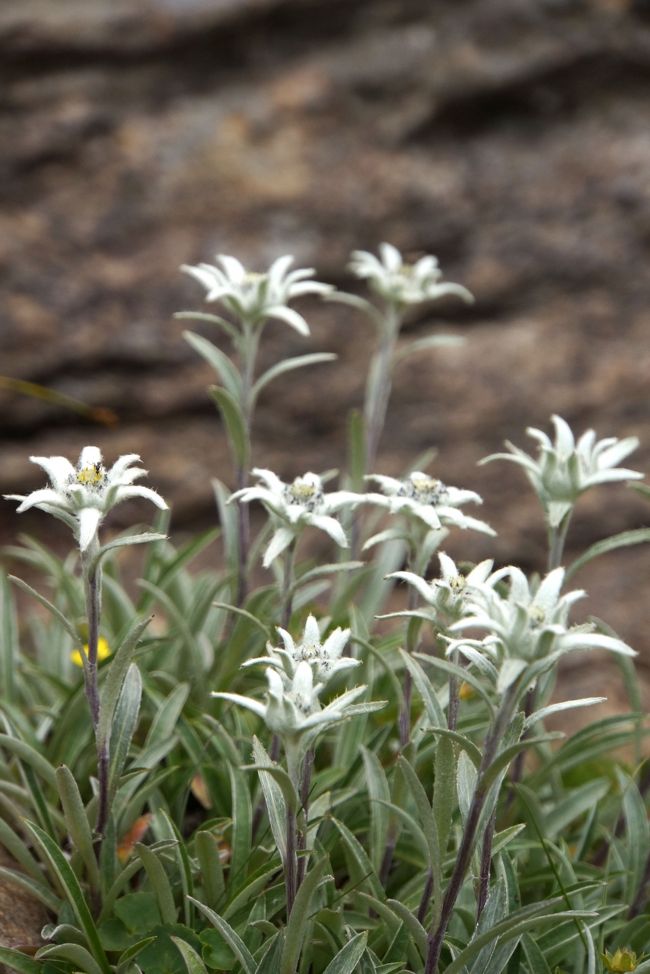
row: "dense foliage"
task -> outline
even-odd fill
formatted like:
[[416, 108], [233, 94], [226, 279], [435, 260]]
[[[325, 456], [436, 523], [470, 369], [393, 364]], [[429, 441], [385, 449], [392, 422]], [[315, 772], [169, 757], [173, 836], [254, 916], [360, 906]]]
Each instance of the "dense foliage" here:
[[[99, 449], [86, 446], [76, 466], [61, 457], [36, 457], [50, 484], [17, 501], [58, 517], [72, 530], [78, 549], [62, 560], [33, 538], [7, 550], [6, 558], [44, 581], [35, 587], [13, 576], [2, 580], [0, 651], [0, 841], [17, 865], [0, 871], [43, 903], [52, 917], [35, 956], [0, 947], [0, 962], [23, 974], [205, 974], [353, 974], [501, 974], [650, 970], [643, 954], [650, 944], [650, 831], [647, 813], [648, 769], [643, 760], [646, 724], [640, 711], [632, 650], [600, 622], [573, 623], [573, 605], [584, 593], [569, 586], [585, 563], [618, 547], [650, 541], [650, 530], [640, 529], [600, 541], [567, 566], [563, 549], [575, 505], [586, 490], [642, 476], [620, 465], [637, 441], [575, 437], [563, 419], [553, 416], [554, 439], [535, 429], [536, 456], [514, 446], [490, 459], [519, 463], [538, 497], [550, 540], [547, 572], [531, 579], [515, 566], [457, 564], [442, 550], [449, 532], [495, 530], [463, 509], [482, 502], [477, 494], [427, 475], [424, 457], [400, 478], [374, 472], [395, 365], [403, 356], [457, 340], [440, 334], [408, 345], [399, 334], [407, 310], [446, 295], [472, 300], [465, 288], [444, 282], [432, 256], [408, 265], [394, 247], [382, 245], [379, 256], [355, 252], [350, 269], [371, 288], [373, 300], [335, 291], [281, 257], [266, 274], [251, 274], [231, 256], [188, 270], [224, 314], [183, 313], [218, 331], [233, 352], [197, 333], [185, 337], [217, 372], [212, 394], [233, 451], [232, 485], [213, 481], [220, 526], [175, 548], [165, 535], [170, 518], [160, 495], [133, 482], [144, 474], [131, 454], [106, 469]], [[257, 352], [266, 322], [273, 317], [308, 335], [307, 322], [289, 303], [307, 293], [366, 312], [378, 329], [362, 414], [351, 416], [347, 471], [334, 491], [327, 476], [301, 471], [291, 481], [254, 466], [253, 425], [257, 397], [268, 383], [333, 357], [310, 353], [257, 372]], [[555, 712], [598, 703], [602, 698], [563, 701], [555, 692], [557, 663], [566, 652], [614, 652], [630, 695], [630, 712], [606, 717], [567, 737], [544, 728]], [[157, 504], [156, 531], [99, 540], [112, 506], [135, 496]], [[145, 544], [141, 581], [133, 590], [122, 581], [124, 547]], [[323, 564], [308, 558], [302, 536], [318, 533], [332, 551]], [[250, 504], [260, 505], [268, 516], [258, 535], [251, 536]], [[222, 568], [196, 570], [191, 564], [200, 553]]]

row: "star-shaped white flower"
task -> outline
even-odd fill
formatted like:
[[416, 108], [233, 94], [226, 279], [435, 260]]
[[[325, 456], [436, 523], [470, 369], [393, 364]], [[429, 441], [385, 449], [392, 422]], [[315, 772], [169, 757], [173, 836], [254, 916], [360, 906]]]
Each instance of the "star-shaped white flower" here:
[[365, 497], [366, 502], [385, 507], [393, 514], [400, 513], [419, 520], [433, 530], [439, 530], [446, 526], [454, 526], [463, 529], [472, 529], [491, 535], [495, 534], [492, 528], [484, 522], [466, 515], [457, 508], [466, 503], [482, 504], [482, 498], [475, 492], [445, 485], [439, 480], [419, 471], [415, 471], [403, 480], [381, 475], [369, 475], [366, 479], [377, 481], [383, 494], [368, 493]]
[[268, 656], [256, 658], [245, 662], [244, 667], [263, 663], [276, 669], [284, 679], [286, 686], [293, 678], [297, 668], [304, 661], [311, 667], [315, 681], [324, 684], [336, 674], [359, 665], [361, 661], [341, 655], [350, 637], [350, 629], [335, 628], [322, 643], [317, 619], [310, 613], [306, 622], [302, 640], [296, 643], [288, 631], [280, 627], [276, 627], [284, 644], [283, 648], [267, 645]]
[[411, 585], [418, 593], [426, 605], [417, 609], [391, 613], [385, 617], [402, 616], [411, 616], [424, 619], [437, 625], [457, 620], [469, 611], [471, 595], [474, 587], [488, 584], [493, 565], [492, 559], [481, 561], [466, 576], [460, 571], [453, 560], [445, 552], [439, 552], [438, 557], [440, 562], [441, 576], [428, 582], [418, 574], [408, 571], [399, 571], [392, 573], [387, 577], [400, 579]]
[[327, 533], [340, 547], [348, 547], [348, 541], [341, 524], [331, 515], [345, 508], [354, 506], [364, 501], [366, 497], [346, 491], [324, 493], [321, 477], [311, 472], [295, 478], [293, 482], [286, 483], [270, 470], [254, 468], [252, 472], [262, 483], [244, 488], [234, 493], [230, 499], [244, 503], [259, 500], [275, 520], [276, 528], [263, 556], [263, 564], [266, 568], [296, 539], [305, 526], [312, 526]]
[[105, 469], [101, 452], [97, 447], [87, 446], [82, 451], [76, 469], [64, 456], [30, 457], [31, 461], [41, 466], [49, 477], [50, 486], [36, 490], [28, 495], [5, 495], [6, 499], [17, 500], [21, 502], [17, 510], [19, 514], [35, 506], [55, 516], [69, 525], [75, 533], [82, 552], [86, 551], [96, 537], [100, 524], [107, 513], [120, 502], [135, 497], [142, 497], [151, 501], [160, 509], [167, 509], [167, 504], [160, 495], [150, 488], [132, 485], [134, 481], [148, 472], [143, 469], [131, 466], [141, 458], [135, 454], [122, 455], [109, 470]]
[[[574, 650], [600, 648], [628, 656], [636, 655], [635, 651], [618, 638], [595, 632], [592, 625], [570, 626], [568, 620], [571, 607], [586, 594], [582, 589], [560, 594], [566, 572], [560, 567], [551, 571], [536, 585], [532, 586], [520, 568], [510, 566], [493, 573], [485, 584], [472, 586], [467, 613], [451, 627], [452, 631], [481, 629], [489, 633], [483, 640], [457, 638], [450, 642], [447, 653], [458, 650], [468, 659], [484, 669], [496, 668], [498, 675], [497, 689], [501, 691], [509, 686], [532, 661], [555, 659]], [[504, 579], [509, 579], [509, 591], [506, 597], [499, 594], [495, 584]]]
[[494, 454], [482, 459], [481, 464], [497, 459], [509, 460], [522, 466], [528, 478], [539, 497], [547, 514], [549, 525], [554, 528], [558, 527], [581, 494], [591, 487], [602, 483], [643, 479], [643, 474], [629, 469], [617, 467], [619, 463], [639, 446], [637, 437], [629, 437], [621, 440], [611, 437], [597, 441], [594, 430], [588, 430], [576, 441], [573, 433], [566, 421], [554, 414], [551, 418], [555, 429], [554, 443], [541, 429], [529, 428], [526, 432], [539, 443], [539, 458], [535, 459], [508, 441], [505, 445], [510, 452]]
[[267, 667], [266, 676], [268, 685], [266, 703], [238, 694], [226, 692], [213, 692], [211, 696], [230, 701], [251, 711], [261, 717], [271, 731], [285, 737], [307, 737], [311, 740], [326, 726], [356, 715], [378, 709], [383, 703], [369, 703], [353, 705], [354, 701], [365, 692], [366, 686], [359, 686], [343, 693], [321, 708], [319, 697], [323, 689], [323, 683], [315, 684], [313, 670], [307, 661], [301, 661], [297, 666], [290, 682], [286, 681], [274, 667]]
[[379, 257], [367, 251], [354, 251], [348, 268], [357, 277], [368, 281], [370, 287], [384, 298], [397, 304], [406, 305], [420, 304], [450, 294], [458, 296], [468, 303], [473, 303], [473, 297], [469, 291], [460, 285], [448, 282], [441, 283], [442, 275], [437, 258], [430, 255], [424, 256], [412, 264], [405, 262], [399, 250], [389, 243], [381, 243], [379, 249]]
[[217, 266], [204, 263], [197, 266], [183, 265], [181, 269], [193, 277], [207, 289], [206, 301], [219, 302], [236, 317], [255, 325], [261, 325], [269, 318], [282, 320], [302, 335], [309, 335], [309, 327], [304, 318], [288, 305], [291, 300], [305, 294], [327, 295], [334, 290], [333, 286], [313, 280], [314, 268], [308, 268], [289, 270], [294, 258], [288, 255], [276, 259], [266, 273], [249, 272], [234, 256], [217, 255]]

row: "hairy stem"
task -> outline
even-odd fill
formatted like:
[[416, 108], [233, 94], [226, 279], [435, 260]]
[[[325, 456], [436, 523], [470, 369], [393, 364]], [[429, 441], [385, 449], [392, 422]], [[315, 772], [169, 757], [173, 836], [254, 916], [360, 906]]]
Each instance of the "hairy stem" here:
[[[460, 687], [458, 679], [454, 674], [450, 674], [449, 679], [449, 692], [448, 715], [448, 729], [455, 731], [457, 726], [459, 707], [459, 695]], [[459, 659], [459, 654], [457, 650], [454, 650], [451, 656], [451, 662], [458, 665]]]
[[98, 854], [109, 817], [108, 796], [108, 778], [109, 756], [108, 741], [99, 738], [100, 700], [98, 682], [98, 649], [101, 608], [101, 567], [95, 563], [99, 544], [95, 541], [83, 555], [82, 560], [88, 629], [88, 649], [87, 664], [84, 668], [85, 693], [88, 701], [96, 747], [98, 783], [98, 809], [96, 825], [96, 831], [98, 838], [97, 850]]
[[485, 775], [496, 755], [501, 740], [511, 718], [516, 698], [514, 687], [510, 687], [505, 696], [500, 710], [485, 741], [483, 754], [471, 803], [453, 871], [443, 899], [438, 926], [428, 935], [428, 949], [424, 974], [434, 974], [437, 970], [445, 934], [457, 899], [462, 887], [470, 861], [482, 812], [489, 790], [485, 781]]
[[290, 917], [293, 907], [297, 890], [297, 840], [296, 817], [293, 808], [287, 808], [286, 822], [287, 830], [285, 874], [287, 913], [287, 919]]
[[401, 322], [399, 308], [392, 302], [387, 305], [383, 332], [379, 346], [371, 364], [364, 408], [364, 413], [366, 428], [366, 445], [365, 454], [367, 470], [372, 470], [376, 459], [377, 451], [385, 421], [391, 389], [391, 381], [396, 340]]
[[551, 571], [560, 566], [562, 562], [567, 534], [572, 514], [571, 509], [563, 518], [558, 527], [549, 527], [548, 534], [549, 539], [548, 562], [548, 570]]
[[281, 624], [283, 628], [287, 629], [291, 619], [293, 603], [293, 592], [296, 543], [296, 539], [294, 539], [285, 551], [284, 559], [282, 599]]
[[479, 885], [479, 890], [477, 904], [476, 922], [478, 923], [488, 898], [493, 843], [496, 821], [496, 807], [487, 824], [483, 838], [481, 857]]
[[[235, 477], [237, 490], [244, 488], [248, 481], [248, 468], [250, 464], [253, 412], [252, 392], [259, 339], [259, 332], [248, 322], [243, 321], [242, 325], [243, 331], [240, 353], [241, 363], [241, 393], [240, 406], [244, 422], [246, 441], [245, 458], [236, 464]], [[235, 604], [239, 607], [243, 606], [248, 590], [247, 566], [250, 543], [250, 512], [247, 504], [238, 504], [238, 553], [237, 586]]]
[[303, 764], [300, 795], [302, 826], [298, 831], [297, 844], [297, 853], [298, 857], [297, 868], [297, 890], [301, 885], [305, 875], [307, 858], [305, 854], [307, 845], [307, 838], [309, 799], [314, 762], [314, 751], [311, 747], [305, 756]]

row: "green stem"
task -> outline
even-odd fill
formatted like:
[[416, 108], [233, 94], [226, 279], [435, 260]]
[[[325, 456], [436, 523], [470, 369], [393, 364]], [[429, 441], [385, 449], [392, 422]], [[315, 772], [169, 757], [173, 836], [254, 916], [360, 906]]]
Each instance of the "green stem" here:
[[294, 539], [285, 551], [283, 574], [282, 601], [281, 624], [283, 628], [288, 629], [291, 618], [293, 603], [294, 570], [295, 566], [295, 555], [297, 539]]
[[401, 323], [401, 313], [398, 305], [390, 301], [387, 306], [380, 344], [371, 364], [364, 408], [364, 413], [366, 428], [366, 446], [365, 453], [366, 471], [373, 469], [379, 444], [385, 421], [391, 389], [391, 382], [395, 347]]
[[98, 840], [97, 853], [99, 853], [109, 814], [108, 793], [109, 753], [108, 741], [99, 737], [100, 701], [98, 682], [98, 649], [101, 608], [101, 568], [97, 563], [98, 543], [96, 539], [82, 556], [82, 567], [84, 582], [88, 628], [88, 651], [87, 664], [84, 668], [85, 693], [88, 701], [96, 747], [98, 782], [98, 809], [96, 825]]
[[[246, 437], [246, 455], [243, 462], [236, 465], [235, 476], [237, 490], [243, 489], [248, 484], [248, 468], [250, 468], [253, 412], [252, 392], [259, 341], [259, 328], [255, 328], [250, 322], [242, 321], [242, 337], [239, 349], [241, 362], [241, 394], [240, 407], [244, 421]], [[243, 606], [248, 590], [247, 566], [250, 543], [250, 512], [248, 504], [238, 504], [238, 553], [237, 586], [235, 604], [239, 607]]]
[[573, 511], [571, 508], [564, 516], [558, 526], [554, 527], [549, 527], [548, 532], [549, 541], [548, 562], [548, 570], [551, 571], [560, 566], [562, 562], [567, 534]]
[[[286, 860], [284, 864], [287, 908], [287, 921], [291, 914], [299, 883], [298, 846], [298, 836], [296, 811], [293, 805], [287, 805], [286, 818], [287, 833], [286, 838]], [[301, 749], [295, 738], [285, 737], [283, 741], [287, 766], [287, 772], [297, 795], [299, 797], [303, 783], [303, 768], [305, 763]]]

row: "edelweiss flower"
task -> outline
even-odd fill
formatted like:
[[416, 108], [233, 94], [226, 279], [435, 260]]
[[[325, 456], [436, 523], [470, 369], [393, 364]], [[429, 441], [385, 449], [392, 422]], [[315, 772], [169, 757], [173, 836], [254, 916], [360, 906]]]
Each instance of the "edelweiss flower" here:
[[469, 291], [460, 285], [452, 283], [441, 283], [442, 273], [435, 257], [428, 255], [421, 258], [413, 264], [405, 263], [400, 252], [392, 244], [382, 243], [379, 248], [380, 258], [366, 251], [354, 251], [348, 268], [359, 278], [368, 280], [370, 287], [384, 298], [402, 305], [417, 304], [432, 300], [453, 293], [469, 303], [473, 303], [473, 297]]
[[470, 528], [491, 535], [496, 533], [486, 523], [464, 514], [457, 508], [466, 503], [482, 504], [482, 498], [475, 492], [447, 486], [440, 481], [416, 470], [403, 480], [381, 475], [369, 475], [366, 479], [377, 481], [384, 494], [365, 494], [365, 501], [386, 507], [392, 513], [402, 513], [424, 522], [430, 529], [438, 530], [447, 525], [465, 529]]
[[359, 665], [361, 661], [347, 657], [342, 657], [342, 652], [350, 637], [350, 629], [336, 628], [322, 644], [317, 620], [313, 615], [309, 615], [301, 642], [296, 643], [285, 629], [276, 627], [284, 643], [284, 648], [278, 648], [267, 645], [269, 655], [247, 661], [242, 665], [247, 666], [263, 663], [278, 670], [286, 685], [292, 681], [299, 665], [305, 662], [311, 667], [314, 679], [324, 684], [337, 673]]
[[[507, 688], [532, 661], [556, 658], [568, 652], [581, 649], [602, 648], [630, 657], [637, 653], [619, 639], [594, 632], [591, 625], [568, 626], [568, 617], [572, 605], [587, 593], [578, 589], [560, 596], [565, 574], [564, 568], [555, 568], [536, 586], [531, 586], [523, 572], [513, 565], [495, 572], [485, 584], [473, 586], [466, 615], [452, 626], [450, 630], [483, 629], [490, 634], [482, 640], [455, 639], [451, 641], [446, 653], [457, 649], [472, 662], [498, 676], [497, 689], [501, 691]], [[508, 597], [503, 598], [493, 586], [505, 577], [511, 582]]]
[[263, 484], [244, 488], [234, 493], [230, 499], [244, 503], [259, 500], [277, 522], [277, 526], [263, 557], [263, 564], [266, 568], [283, 552], [307, 525], [315, 527], [325, 532], [341, 547], [348, 547], [348, 541], [340, 523], [330, 515], [340, 510], [363, 502], [364, 497], [347, 491], [324, 493], [322, 481], [318, 475], [310, 472], [295, 478], [292, 483], [286, 484], [270, 470], [254, 468], [252, 472]]
[[438, 555], [441, 569], [441, 577], [428, 582], [417, 574], [407, 571], [395, 572], [386, 577], [401, 579], [414, 587], [426, 604], [426, 607], [393, 613], [389, 616], [412, 616], [424, 619], [437, 625], [448, 620], [456, 620], [469, 611], [469, 600], [474, 586], [489, 584], [489, 577], [494, 563], [491, 559], [485, 560], [474, 567], [467, 575], [463, 575], [449, 556], [441, 551]]
[[246, 708], [261, 717], [272, 732], [292, 738], [306, 734], [312, 739], [324, 726], [373, 709], [384, 704], [369, 703], [350, 706], [366, 690], [365, 686], [356, 687], [338, 696], [322, 709], [318, 698], [323, 688], [323, 683], [314, 684], [314, 674], [308, 662], [303, 661], [297, 664], [292, 680], [288, 684], [274, 667], [267, 667], [266, 674], [268, 685], [266, 704], [242, 695], [225, 692], [213, 692], [211, 696], [230, 701]]
[[203, 263], [197, 266], [183, 265], [181, 269], [199, 281], [207, 290], [206, 301], [220, 302], [231, 313], [253, 325], [261, 325], [269, 318], [280, 319], [303, 335], [309, 335], [309, 328], [304, 318], [288, 306], [289, 300], [305, 294], [328, 294], [335, 289], [330, 285], [310, 279], [315, 272], [313, 268], [289, 270], [294, 258], [288, 255], [276, 259], [266, 273], [249, 272], [234, 256], [217, 255], [218, 266]]
[[46, 511], [68, 524], [74, 531], [83, 553], [96, 538], [99, 526], [106, 514], [119, 503], [133, 497], [144, 497], [161, 509], [167, 509], [167, 505], [161, 496], [148, 487], [133, 486], [133, 481], [146, 474], [145, 469], [131, 467], [140, 457], [134, 454], [121, 456], [108, 472], [104, 466], [101, 452], [97, 447], [87, 446], [82, 451], [76, 468], [64, 457], [30, 457], [31, 461], [42, 467], [49, 477], [52, 486], [36, 490], [26, 496], [18, 495], [5, 495], [6, 499], [21, 501], [17, 511], [21, 513], [33, 507]]
[[581, 494], [589, 488], [602, 483], [643, 478], [643, 474], [624, 468], [620, 468], [616, 465], [637, 448], [639, 443], [637, 437], [629, 437], [622, 440], [612, 437], [596, 441], [596, 433], [589, 429], [576, 441], [568, 424], [558, 415], [551, 416], [555, 429], [555, 440], [553, 444], [545, 433], [535, 428], [528, 428], [527, 433], [539, 442], [539, 454], [536, 460], [506, 440], [506, 446], [510, 452], [494, 454], [482, 459], [481, 464], [497, 459], [505, 459], [521, 465], [544, 506], [551, 527], [558, 527]]

